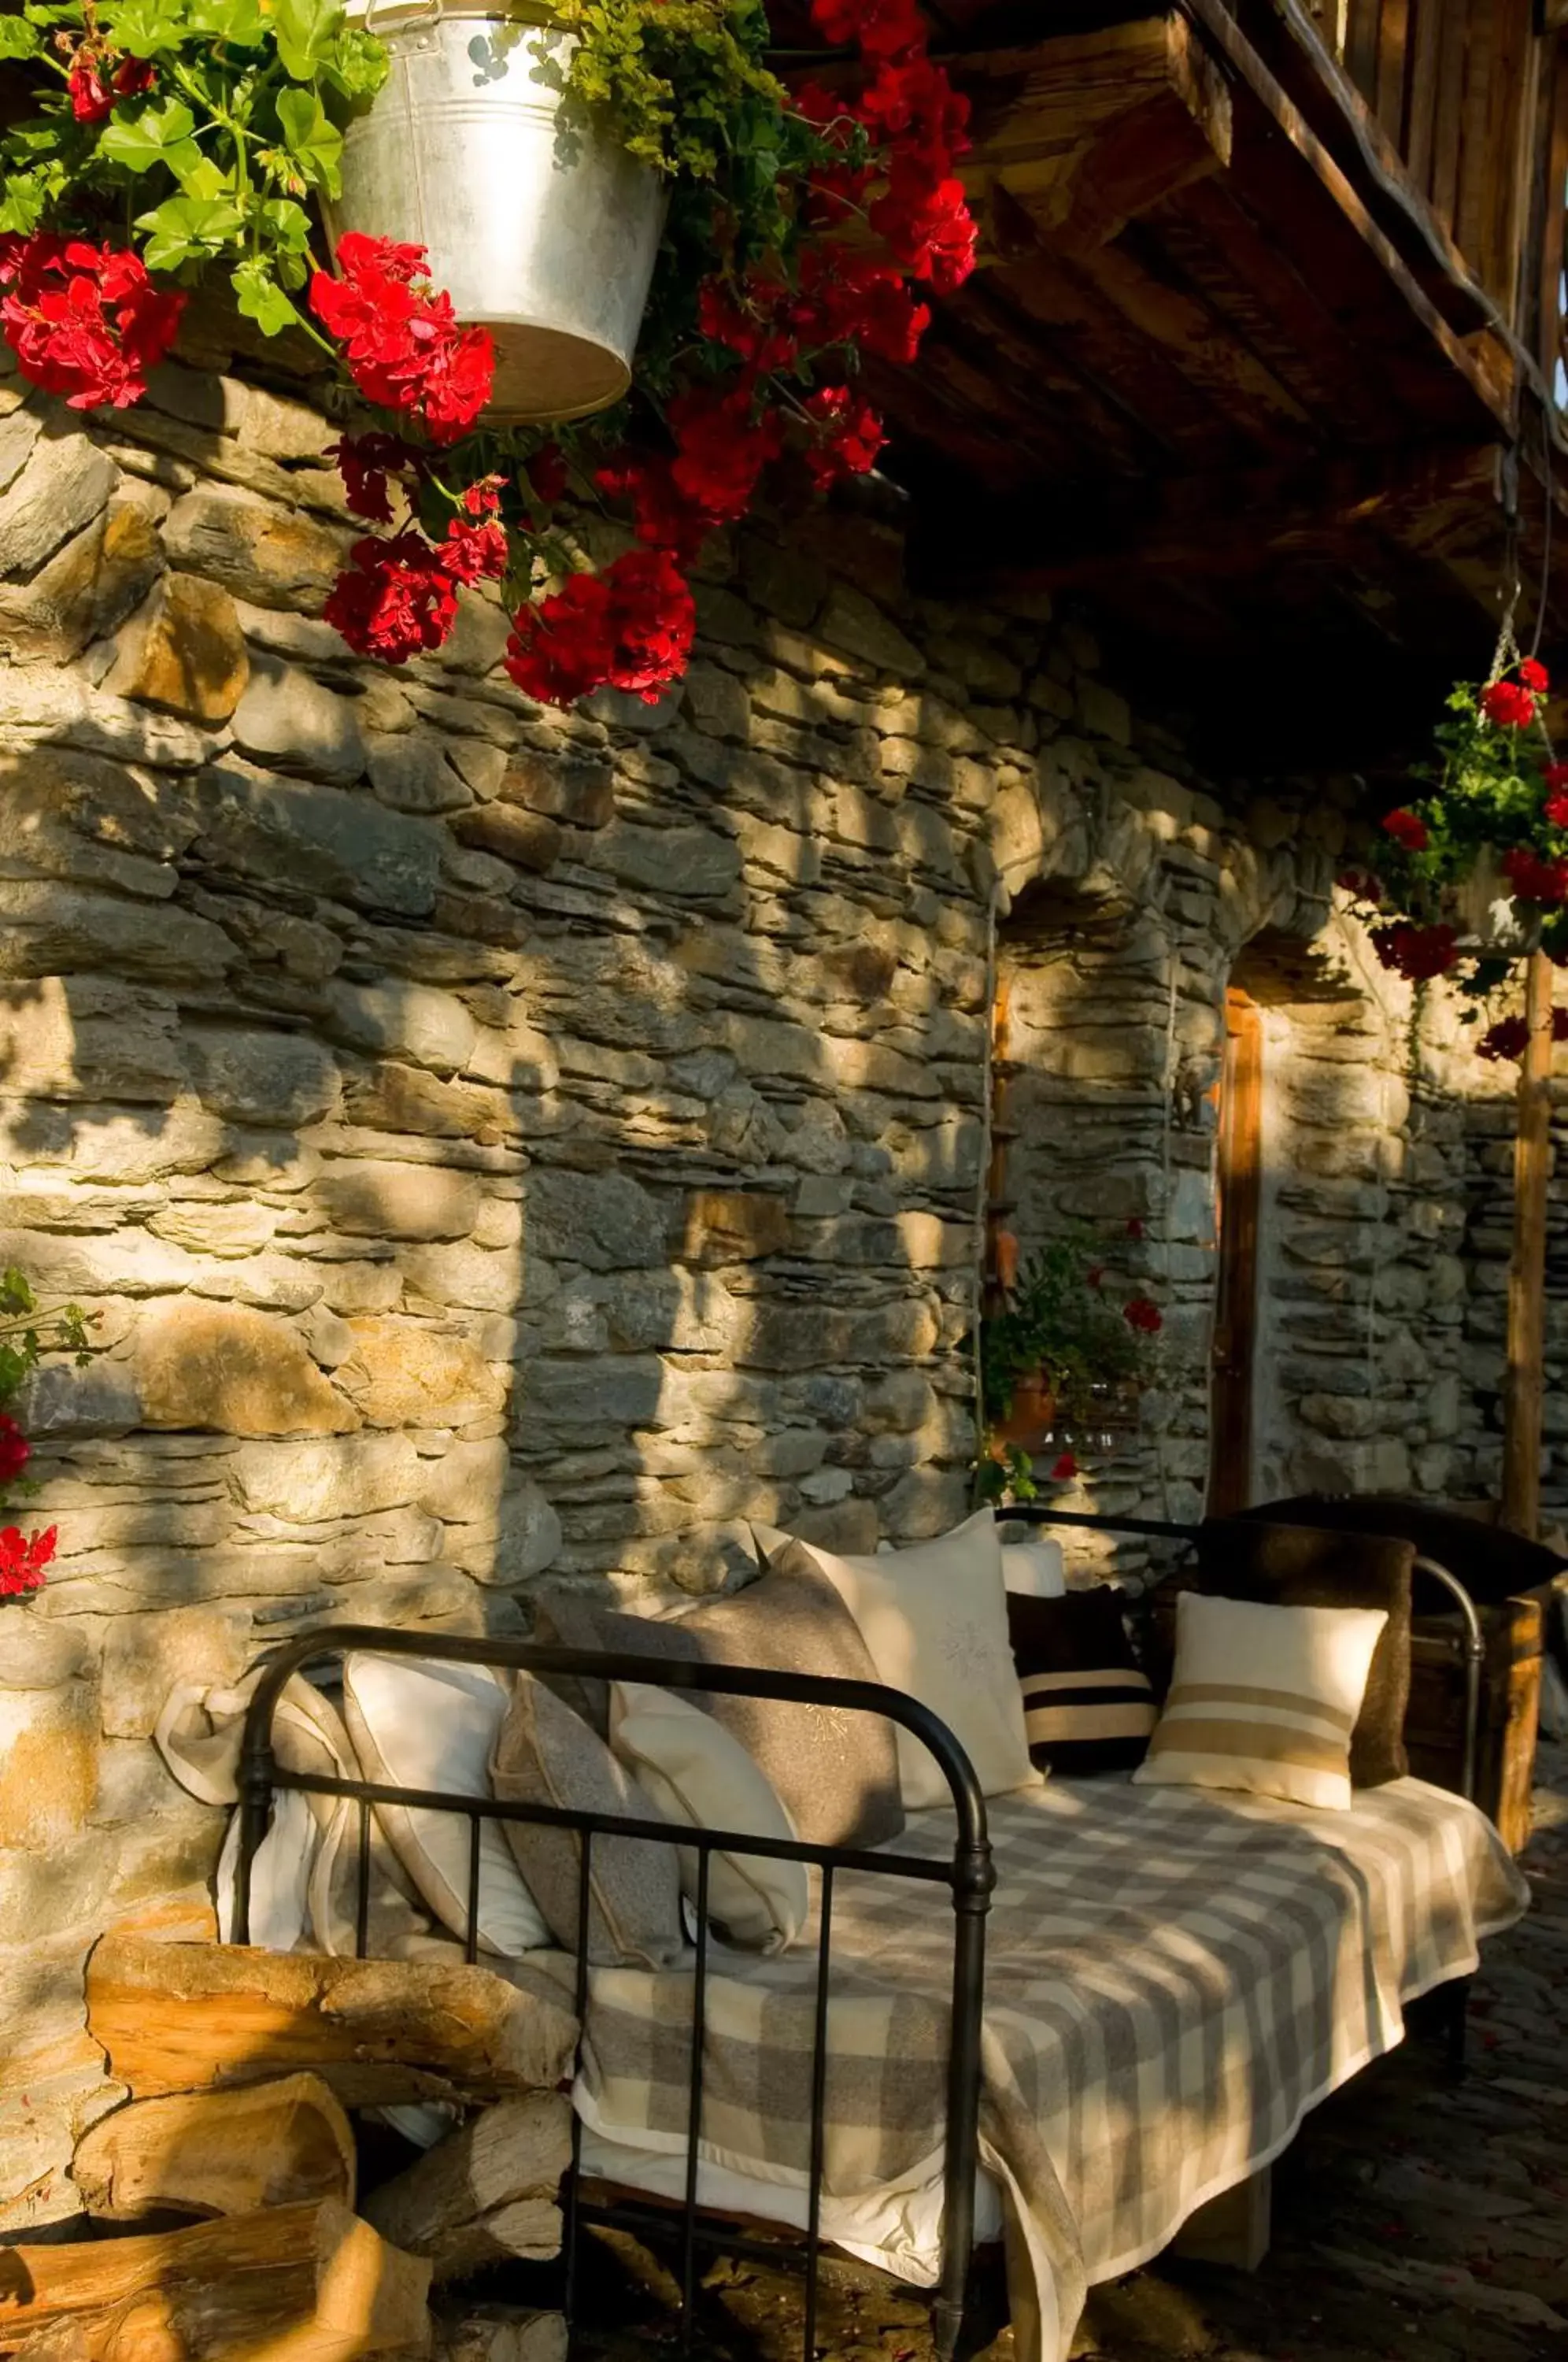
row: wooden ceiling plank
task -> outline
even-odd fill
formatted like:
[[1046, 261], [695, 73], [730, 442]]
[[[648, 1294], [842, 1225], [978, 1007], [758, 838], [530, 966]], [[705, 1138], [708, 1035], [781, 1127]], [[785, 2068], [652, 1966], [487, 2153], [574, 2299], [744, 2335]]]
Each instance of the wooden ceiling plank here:
[[[1442, 318], [1324, 143], [1259, 58], [1221, 0], [1186, 0], [1211, 43], [1226, 57], [1253, 104], [1238, 111], [1230, 182], [1250, 178], [1272, 184], [1274, 197], [1285, 204], [1281, 227], [1288, 229], [1293, 213], [1305, 218], [1274, 166], [1270, 139], [1263, 136], [1242, 137], [1242, 124], [1250, 116], [1254, 135], [1266, 124], [1289, 149], [1297, 170], [1305, 166], [1352, 235], [1336, 242], [1335, 268], [1353, 288], [1357, 247], [1395, 287], [1406, 310], [1486, 407], [1495, 406], [1496, 387], [1466, 342]], [[1393, 354], [1386, 289], [1379, 284], [1364, 307], [1368, 331]], [[1311, 215], [1314, 236], [1323, 206]]]

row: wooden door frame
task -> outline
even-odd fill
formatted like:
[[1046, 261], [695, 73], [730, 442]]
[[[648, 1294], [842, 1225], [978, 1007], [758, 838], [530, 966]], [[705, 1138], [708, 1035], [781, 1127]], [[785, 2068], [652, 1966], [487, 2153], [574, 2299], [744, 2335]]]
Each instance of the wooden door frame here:
[[1255, 1430], [1260, 1239], [1262, 1205], [1264, 1043], [1263, 1010], [1245, 990], [1231, 985], [1225, 999], [1226, 1043], [1220, 1091], [1216, 1183], [1216, 1271], [1210, 1356], [1209, 1516], [1230, 1515], [1251, 1505]]

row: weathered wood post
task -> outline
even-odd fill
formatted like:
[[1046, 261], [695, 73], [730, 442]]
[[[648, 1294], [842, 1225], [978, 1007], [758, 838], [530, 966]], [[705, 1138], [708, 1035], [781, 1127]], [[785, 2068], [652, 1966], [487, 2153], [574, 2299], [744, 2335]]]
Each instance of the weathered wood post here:
[[1501, 1514], [1504, 1526], [1532, 1538], [1538, 1532], [1543, 1399], [1545, 1262], [1551, 1141], [1553, 970], [1545, 953], [1532, 953], [1527, 967], [1527, 1017], [1529, 1029], [1518, 1086], [1515, 1165], [1513, 1242], [1508, 1283]]

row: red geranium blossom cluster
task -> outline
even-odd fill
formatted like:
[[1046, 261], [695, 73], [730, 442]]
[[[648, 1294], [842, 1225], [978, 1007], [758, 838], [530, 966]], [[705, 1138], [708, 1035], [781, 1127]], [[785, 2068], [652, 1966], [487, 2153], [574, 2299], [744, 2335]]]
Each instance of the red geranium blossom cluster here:
[[[1476, 1056], [1488, 1061], [1517, 1061], [1522, 1057], [1529, 1041], [1529, 1024], [1524, 1016], [1514, 1016], [1495, 1022], [1481, 1038], [1476, 1046]], [[1568, 1042], [1568, 1007], [1558, 1007], [1552, 1010], [1551, 1039], [1556, 1045]]]
[[1501, 866], [1518, 897], [1543, 907], [1555, 907], [1568, 901], [1568, 859], [1543, 859], [1527, 848], [1516, 847], [1504, 855]]
[[1430, 841], [1428, 826], [1416, 812], [1402, 808], [1386, 814], [1381, 824], [1385, 832], [1406, 851], [1415, 854], [1426, 850]]
[[75, 408], [127, 407], [146, 392], [146, 372], [164, 358], [175, 337], [185, 296], [156, 289], [138, 255], [127, 250], [39, 231], [28, 237], [0, 235], [0, 327], [14, 351], [23, 376]]
[[337, 246], [337, 277], [316, 271], [311, 280], [310, 303], [327, 331], [342, 344], [348, 370], [359, 390], [374, 404], [420, 421], [435, 444], [449, 445], [471, 426], [491, 397], [494, 362], [493, 343], [485, 328], [458, 325], [448, 295], [432, 288], [425, 248], [348, 232]]
[[1420, 927], [1405, 920], [1373, 929], [1371, 940], [1381, 965], [1414, 983], [1427, 982], [1450, 972], [1459, 961], [1458, 936], [1456, 927], [1443, 922]]
[[457, 585], [501, 576], [508, 561], [505, 534], [493, 523], [454, 518], [442, 543], [436, 546], [411, 526], [385, 541], [369, 535], [352, 545], [350, 567], [340, 573], [322, 612], [356, 654], [396, 665], [443, 645], [457, 617]]
[[541, 701], [566, 705], [605, 684], [652, 702], [683, 671], [695, 632], [695, 603], [680, 569], [666, 548], [629, 550], [599, 572], [571, 574], [559, 591], [517, 612], [504, 668], [517, 686]]
[[1529, 727], [1538, 717], [1540, 701], [1551, 687], [1546, 668], [1536, 658], [1524, 658], [1516, 665], [1514, 679], [1504, 678], [1488, 684], [1481, 692], [1479, 706], [1485, 720], [1498, 727], [1521, 730]]
[[114, 53], [83, 40], [75, 50], [67, 80], [73, 118], [80, 124], [95, 125], [107, 119], [120, 99], [146, 94], [153, 86], [156, 77], [151, 61], [127, 56], [115, 58]]
[[28, 1536], [16, 1527], [10, 1525], [0, 1530], [0, 1596], [13, 1596], [36, 1591], [43, 1585], [46, 1569], [55, 1555], [59, 1530], [53, 1526]]
[[1143, 1334], [1156, 1334], [1164, 1328], [1163, 1316], [1158, 1307], [1149, 1297], [1139, 1296], [1129, 1300], [1122, 1308], [1122, 1316], [1130, 1327]]

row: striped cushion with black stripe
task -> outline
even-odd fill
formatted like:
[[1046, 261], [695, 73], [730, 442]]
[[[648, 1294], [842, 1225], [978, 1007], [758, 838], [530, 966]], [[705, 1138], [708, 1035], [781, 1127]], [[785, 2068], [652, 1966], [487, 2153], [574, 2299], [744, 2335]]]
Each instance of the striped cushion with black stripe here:
[[1129, 1769], [1142, 1761], [1157, 1715], [1150, 1682], [1137, 1666], [1115, 1591], [1102, 1586], [1049, 1600], [1009, 1595], [1010, 1637], [1022, 1695], [1031, 1760], [1038, 1769], [1071, 1774]]

